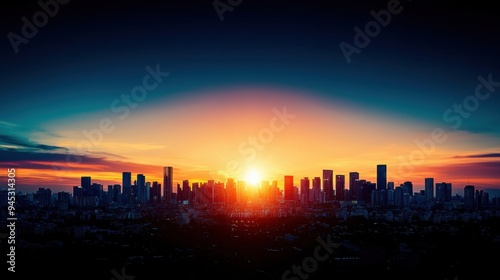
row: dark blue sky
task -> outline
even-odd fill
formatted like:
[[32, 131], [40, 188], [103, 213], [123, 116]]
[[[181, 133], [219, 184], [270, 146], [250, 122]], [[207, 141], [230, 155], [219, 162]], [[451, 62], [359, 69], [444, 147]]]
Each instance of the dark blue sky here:
[[[38, 131], [50, 134], [58, 130], [50, 125], [54, 120], [82, 118], [109, 109], [111, 101], [138, 84], [145, 73], [145, 67], [159, 65], [162, 71], [169, 72], [168, 82], [162, 83], [141, 106], [147, 107], [195, 98], [199, 95], [219, 88], [257, 86], [304, 90], [324, 103], [342, 101], [366, 112], [438, 126], [451, 126], [443, 120], [443, 113], [473, 94], [479, 83], [477, 77], [491, 75], [493, 81], [500, 81], [500, 19], [492, 2], [483, 0], [467, 3], [452, 1], [400, 1], [399, 14], [392, 14], [390, 22], [357, 54], [353, 54], [349, 64], [339, 46], [343, 41], [354, 46], [355, 28], [365, 29], [366, 24], [374, 19], [370, 12], [384, 10], [391, 1], [276, 1], [244, 0], [231, 11], [224, 13], [221, 21], [212, 1], [92, 1], [72, 0], [65, 4], [59, 4], [58, 12], [25, 43], [19, 44], [17, 54], [9, 39], [15, 34], [22, 37], [23, 16], [33, 23], [33, 15], [43, 10], [37, 1], [18, 1], [3, 5], [1, 13], [0, 74], [2, 109], [0, 113], [1, 145], [16, 145], [9, 140], [14, 136], [27, 139], [31, 146], [40, 145], [30, 137]], [[500, 142], [500, 89], [496, 89], [470, 118], [463, 118], [459, 129], [468, 133], [489, 135]]]
[[[224, 13], [224, 21], [220, 20], [211, 1], [166, 1], [159, 4], [152, 1], [122, 1], [112, 4], [99, 1], [72, 1], [59, 7], [58, 13], [48, 21], [28, 43], [19, 45], [19, 53], [15, 54], [6, 34], [10, 32], [21, 34], [23, 16], [32, 19], [34, 13], [41, 9], [36, 1], [28, 1], [16, 7], [8, 6], [3, 9], [1, 75], [4, 106], [1, 117], [5, 121], [14, 121], [13, 113], [22, 110], [28, 119], [16, 117], [17, 122], [36, 125], [48, 118], [55, 118], [75, 113], [103, 109], [118, 92], [129, 89], [144, 70], [145, 65], [161, 64], [163, 69], [172, 73], [169, 85], [162, 85], [167, 98], [186, 98], [180, 94], [194, 89], [243, 84], [261, 84], [310, 89], [327, 99], [331, 96], [362, 105], [368, 109], [428, 120], [439, 119], [444, 110], [473, 92], [479, 75], [498, 74], [499, 21], [492, 4], [486, 1], [464, 4], [449, 0], [447, 4], [436, 4], [431, 1], [401, 1], [402, 12], [392, 16], [390, 23], [358, 54], [352, 55], [352, 62], [348, 65], [338, 45], [343, 41], [353, 45], [355, 26], [364, 29], [365, 24], [373, 19], [369, 11], [386, 9], [388, 1], [352, 1], [336, 4], [331, 1], [244, 1], [231, 12]], [[499, 115], [492, 113], [500, 99], [491, 100], [481, 112], [491, 122]], [[469, 128], [479, 127], [482, 123], [474, 123]], [[497, 121], [495, 132], [499, 133]]]

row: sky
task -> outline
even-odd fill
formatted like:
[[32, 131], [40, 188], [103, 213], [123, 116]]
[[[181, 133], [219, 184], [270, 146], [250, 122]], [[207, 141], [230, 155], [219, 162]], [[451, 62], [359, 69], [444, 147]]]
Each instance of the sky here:
[[376, 182], [376, 164], [386, 164], [388, 180], [398, 185], [410, 180], [417, 191], [423, 188], [425, 177], [432, 177], [437, 182], [451, 182], [455, 192], [461, 193], [466, 183], [481, 189], [500, 188], [500, 56], [498, 50], [500, 21], [491, 2], [421, 1], [263, 1], [259, 0], [181, 1], [121, 1], [41, 0], [5, 4], [1, 11], [0, 70], [2, 109], [0, 113], [0, 168], [5, 171], [0, 177], [6, 183], [7, 168], [16, 168], [17, 189], [27, 191], [48, 187], [56, 191], [69, 191], [80, 184], [80, 176], [91, 176], [93, 181], [104, 185], [121, 183], [121, 172], [146, 175], [146, 181], [162, 181], [162, 166], [174, 167], [174, 181], [245, 180], [251, 171], [263, 180], [276, 180], [282, 188], [284, 175], [293, 175], [297, 185], [303, 177], [321, 177], [323, 169], [333, 169], [334, 175], [360, 172], [360, 178]]

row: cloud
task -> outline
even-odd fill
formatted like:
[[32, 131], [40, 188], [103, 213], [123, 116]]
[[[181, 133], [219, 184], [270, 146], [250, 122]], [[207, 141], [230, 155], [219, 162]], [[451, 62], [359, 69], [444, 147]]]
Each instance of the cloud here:
[[37, 150], [50, 151], [64, 149], [66, 148], [56, 146], [34, 143], [28, 140], [8, 135], [0, 135], [0, 148], [2, 144], [11, 146], [15, 146], [20, 149], [24, 150], [28, 149], [29, 150]]
[[112, 160], [102, 157], [83, 155], [78, 157], [78, 162], [74, 156], [68, 157], [68, 153], [41, 152], [29, 151], [6, 150], [0, 150], [0, 159], [3, 159], [0, 163], [0, 168], [11, 168], [13, 167], [27, 169], [50, 170], [52, 171], [56, 168], [63, 170], [73, 171], [82, 170], [93, 170], [97, 172], [113, 172], [131, 170], [140, 171], [144, 170], [145, 173], [152, 172], [160, 174], [161, 172], [161, 168], [153, 165], [139, 164], [116, 160]]
[[472, 155], [458, 156], [452, 157], [455, 158], [498, 158], [496, 157], [500, 158], [500, 153], [490, 153], [486, 154], [478, 154]]
[[4, 121], [0, 121], [0, 125], [8, 128], [14, 128], [19, 126], [19, 125], [12, 123]]
[[491, 180], [491, 182], [498, 182], [500, 175], [497, 170], [500, 170], [500, 162], [489, 161], [487, 162], [477, 162], [465, 163], [449, 164], [441, 166], [437, 166], [429, 167], [429, 169], [433, 171], [437, 174], [442, 178], [446, 180], [459, 179], [478, 179]]

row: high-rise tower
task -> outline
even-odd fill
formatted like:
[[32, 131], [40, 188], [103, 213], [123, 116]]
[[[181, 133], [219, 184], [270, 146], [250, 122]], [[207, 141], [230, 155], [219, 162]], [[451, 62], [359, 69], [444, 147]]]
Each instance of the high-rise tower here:
[[165, 200], [167, 205], [172, 203], [171, 202], [173, 185], [173, 167], [169, 166], [165, 167], [163, 167], [163, 189], [164, 193], [163, 196]]

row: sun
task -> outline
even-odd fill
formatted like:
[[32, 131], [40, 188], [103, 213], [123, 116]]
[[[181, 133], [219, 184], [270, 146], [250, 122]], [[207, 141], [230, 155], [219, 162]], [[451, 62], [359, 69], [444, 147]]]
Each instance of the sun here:
[[261, 175], [259, 171], [256, 169], [252, 169], [248, 171], [246, 175], [246, 182], [252, 185], [258, 184], [259, 183], [261, 179]]

